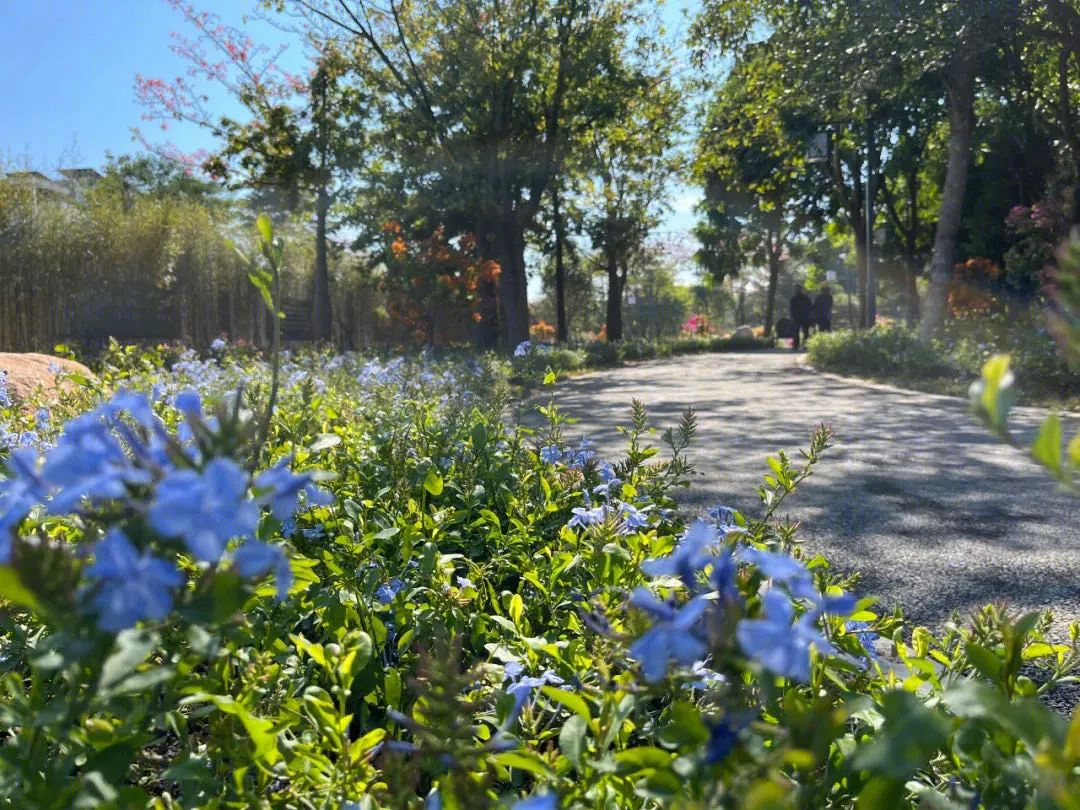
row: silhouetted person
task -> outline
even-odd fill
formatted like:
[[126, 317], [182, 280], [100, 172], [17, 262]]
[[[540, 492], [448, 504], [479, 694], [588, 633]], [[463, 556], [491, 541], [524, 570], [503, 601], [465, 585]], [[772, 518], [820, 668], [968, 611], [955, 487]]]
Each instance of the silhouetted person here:
[[831, 317], [833, 300], [829, 286], [825, 283], [813, 302], [813, 319], [820, 331], [828, 332], [831, 331]]
[[798, 349], [800, 345], [800, 332], [804, 341], [809, 335], [809, 331], [813, 321], [812, 307], [813, 303], [801, 284], [795, 286], [795, 292], [790, 301], [790, 313], [793, 324], [793, 349]]

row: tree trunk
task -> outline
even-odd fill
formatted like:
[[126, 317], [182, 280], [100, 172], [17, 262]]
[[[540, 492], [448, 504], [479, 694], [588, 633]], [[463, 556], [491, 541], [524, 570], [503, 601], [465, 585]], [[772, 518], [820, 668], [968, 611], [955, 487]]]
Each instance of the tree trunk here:
[[520, 343], [529, 339], [529, 316], [527, 294], [527, 280], [524, 255], [525, 243], [524, 230], [512, 221], [499, 223], [496, 241], [500, 272], [498, 290], [500, 311], [502, 319], [502, 335], [506, 345], [511, 351]]
[[622, 284], [619, 272], [617, 258], [610, 252], [607, 258], [607, 264], [608, 286], [606, 316], [606, 341], [611, 342], [622, 340]]
[[906, 309], [907, 307], [906, 320], [909, 328], [914, 328], [918, 321], [920, 308], [917, 281], [918, 274], [921, 268], [917, 259], [908, 258], [905, 265]]
[[316, 341], [329, 341], [332, 333], [332, 314], [330, 294], [326, 227], [330, 200], [325, 180], [319, 184], [316, 205], [316, 251], [314, 277], [312, 336]]
[[948, 291], [952, 277], [971, 157], [974, 120], [974, 59], [968, 55], [957, 59], [947, 83], [948, 104], [950, 128], [948, 163], [935, 235], [929, 277], [930, 281], [919, 334], [924, 338], [934, 337], [944, 325], [946, 314]]
[[779, 251], [774, 245], [774, 239], [770, 233], [768, 251], [769, 277], [766, 298], [766, 303], [764, 327], [764, 335], [768, 336], [772, 333], [774, 322], [777, 290], [780, 268]]
[[565, 275], [564, 252], [565, 228], [561, 213], [559, 191], [557, 185], [552, 187], [553, 214], [555, 237], [555, 299], [556, 321], [556, 341], [564, 344], [568, 339], [568, 327], [565, 298]]

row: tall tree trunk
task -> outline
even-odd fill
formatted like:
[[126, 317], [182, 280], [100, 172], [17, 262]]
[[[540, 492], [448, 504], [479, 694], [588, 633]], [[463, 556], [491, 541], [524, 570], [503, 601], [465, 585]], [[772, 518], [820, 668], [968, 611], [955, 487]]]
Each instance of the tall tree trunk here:
[[918, 259], [908, 257], [905, 263], [906, 313], [906, 320], [909, 328], [913, 328], [919, 320], [919, 299], [917, 281], [918, 274], [921, 268]]
[[500, 272], [498, 289], [500, 314], [502, 319], [502, 335], [507, 347], [512, 350], [520, 343], [529, 339], [529, 317], [527, 293], [527, 279], [524, 255], [525, 245], [524, 229], [516, 224], [512, 215], [509, 220], [500, 222], [496, 236], [497, 253], [500, 266]]
[[615, 342], [622, 339], [623, 326], [622, 321], [622, 288], [617, 259], [613, 252], [609, 251], [606, 259], [608, 282], [606, 317], [606, 341]]
[[565, 227], [560, 208], [560, 198], [558, 186], [554, 185], [552, 189], [553, 213], [555, 237], [555, 299], [556, 321], [556, 341], [564, 344], [568, 339], [568, 327], [565, 297], [565, 275], [564, 252]]
[[330, 201], [325, 178], [320, 183], [317, 194], [316, 207], [316, 251], [314, 275], [312, 334], [315, 340], [328, 341], [332, 334], [332, 313], [329, 282], [327, 241], [327, 219]]
[[766, 304], [764, 326], [764, 334], [768, 337], [772, 332], [774, 323], [777, 291], [780, 268], [780, 254], [774, 236], [771, 232], [768, 236], [768, 257], [769, 277], [766, 298]]
[[971, 157], [974, 122], [974, 85], [975, 63], [972, 56], [961, 56], [954, 63], [952, 72], [947, 81], [948, 106], [950, 126], [948, 161], [934, 242], [929, 276], [930, 282], [920, 328], [921, 337], [927, 338], [935, 336], [943, 327], [946, 315], [948, 291], [952, 277]]

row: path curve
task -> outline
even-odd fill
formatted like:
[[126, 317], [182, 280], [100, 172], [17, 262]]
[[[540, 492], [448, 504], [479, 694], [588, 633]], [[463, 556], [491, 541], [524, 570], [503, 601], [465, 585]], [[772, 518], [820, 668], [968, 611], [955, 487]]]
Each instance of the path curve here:
[[[752, 515], [761, 511], [756, 491], [766, 470], [765, 457], [781, 449], [794, 453], [806, 446], [814, 425], [826, 423], [834, 430], [834, 445], [780, 514], [802, 522], [799, 536], [808, 551], [824, 553], [838, 568], [862, 573], [860, 595], [878, 594], [884, 606], [901, 605], [913, 621], [938, 628], [954, 610], [966, 612], [997, 599], [1021, 609], [1053, 608], [1056, 616], [1054, 635], [1063, 638], [1069, 621], [1080, 619], [1080, 500], [1057, 490], [1045, 473], [1021, 452], [1001, 444], [967, 413], [964, 401], [899, 390], [874, 388], [816, 373], [799, 363], [799, 356], [781, 351], [696, 355], [646, 362], [560, 381], [557, 401], [569, 416], [581, 419], [567, 434], [594, 438], [602, 457], [619, 457], [624, 445], [615, 428], [626, 423], [632, 398], [642, 399], [649, 411], [651, 424], [662, 429], [675, 424], [687, 404], [698, 413], [698, 435], [689, 453], [700, 475], [680, 500], [692, 514], [721, 502]], [[1019, 435], [1029, 437], [1044, 415], [1036, 409], [1021, 409], [1013, 423]], [[1071, 419], [1066, 425], [1070, 437], [1080, 425]]]

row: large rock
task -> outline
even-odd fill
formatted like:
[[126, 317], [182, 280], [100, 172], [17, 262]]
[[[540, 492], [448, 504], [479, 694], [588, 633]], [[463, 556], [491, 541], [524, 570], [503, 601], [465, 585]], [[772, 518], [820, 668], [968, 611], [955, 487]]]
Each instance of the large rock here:
[[754, 334], [752, 328], [748, 325], [741, 325], [736, 328], [732, 334], [732, 337], [744, 339], [753, 338]]
[[95, 376], [86, 366], [71, 360], [38, 353], [0, 353], [0, 371], [6, 372], [6, 383], [7, 391], [13, 403], [17, 405], [26, 400], [39, 389], [47, 400], [53, 400], [62, 388], [75, 386], [71, 380], [65, 380], [66, 375], [76, 374], [87, 379], [96, 380]]

